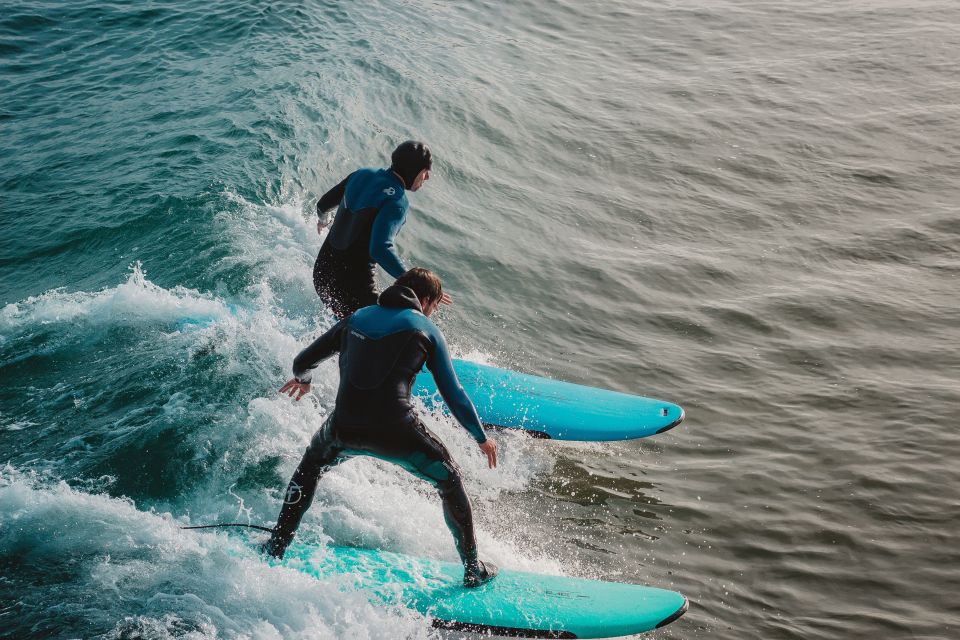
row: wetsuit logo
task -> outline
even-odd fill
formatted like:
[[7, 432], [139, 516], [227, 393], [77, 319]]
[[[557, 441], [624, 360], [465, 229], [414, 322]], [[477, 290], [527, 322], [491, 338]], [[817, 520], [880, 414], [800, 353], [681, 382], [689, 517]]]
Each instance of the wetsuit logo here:
[[358, 333], [357, 331], [351, 330], [349, 334], [361, 340], [365, 340], [368, 338], [362, 334]]
[[390, 196], [395, 195], [396, 191], [394, 187], [388, 187], [383, 190], [384, 193]]
[[291, 482], [288, 487], [284, 499], [284, 504], [296, 504], [301, 500], [302, 496], [301, 486], [294, 482]]

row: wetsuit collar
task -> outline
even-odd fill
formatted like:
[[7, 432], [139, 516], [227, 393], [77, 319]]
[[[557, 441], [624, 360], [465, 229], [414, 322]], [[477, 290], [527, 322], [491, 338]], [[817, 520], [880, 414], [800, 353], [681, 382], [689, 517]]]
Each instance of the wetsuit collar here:
[[392, 285], [384, 290], [380, 295], [378, 299], [378, 304], [383, 307], [413, 309], [422, 313], [422, 308], [419, 300], [413, 290], [408, 287], [400, 285]]
[[391, 167], [384, 169], [384, 170], [390, 178], [391, 178], [400, 186], [402, 191], [405, 191], [408, 187], [406, 183], [405, 178], [401, 176], [398, 172]]

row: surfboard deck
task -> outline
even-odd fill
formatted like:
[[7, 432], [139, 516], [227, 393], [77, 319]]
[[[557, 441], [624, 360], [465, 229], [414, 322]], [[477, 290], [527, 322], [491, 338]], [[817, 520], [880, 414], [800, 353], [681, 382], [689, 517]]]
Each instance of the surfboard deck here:
[[679, 618], [688, 608], [687, 598], [676, 592], [645, 586], [531, 573], [501, 568], [499, 575], [489, 583], [473, 589], [462, 587], [462, 565], [378, 550], [334, 546], [320, 547], [294, 544], [287, 552], [283, 564], [320, 579], [340, 578], [339, 589], [366, 589], [374, 599], [388, 606], [397, 605], [408, 607], [430, 617], [434, 627], [518, 637], [541, 638], [607, 638], [641, 633], [661, 627]]
[[[675, 404], [655, 399], [575, 384], [462, 360], [453, 360], [454, 368], [462, 386], [475, 405], [482, 422], [489, 427], [519, 429], [540, 437], [565, 440], [596, 441], [626, 440], [645, 437], [664, 432], [678, 425], [684, 418], [684, 410]], [[413, 394], [422, 398], [428, 407], [446, 409], [430, 373], [425, 370], [416, 377]]]

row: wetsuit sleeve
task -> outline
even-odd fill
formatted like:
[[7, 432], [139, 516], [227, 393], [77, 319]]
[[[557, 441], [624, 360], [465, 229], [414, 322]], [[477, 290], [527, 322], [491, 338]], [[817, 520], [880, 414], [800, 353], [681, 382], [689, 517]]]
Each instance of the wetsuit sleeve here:
[[327, 211], [337, 206], [343, 200], [347, 183], [353, 174], [351, 173], [342, 181], [331, 189], [321, 197], [317, 204], [317, 212], [320, 216]]
[[460, 384], [455, 372], [444, 338], [437, 329], [431, 337], [434, 346], [433, 353], [427, 361], [427, 365], [435, 380], [438, 390], [457, 421], [467, 429], [478, 443], [482, 444], [487, 439], [477, 412], [472, 402]]
[[312, 370], [321, 362], [340, 350], [342, 335], [348, 319], [342, 319], [297, 355], [293, 363], [293, 373], [298, 382], [305, 383], [310, 383], [312, 376]]
[[382, 207], [375, 219], [370, 236], [369, 255], [388, 272], [392, 277], [397, 278], [407, 271], [397, 254], [393, 241], [405, 221], [406, 207], [399, 202], [392, 201]]

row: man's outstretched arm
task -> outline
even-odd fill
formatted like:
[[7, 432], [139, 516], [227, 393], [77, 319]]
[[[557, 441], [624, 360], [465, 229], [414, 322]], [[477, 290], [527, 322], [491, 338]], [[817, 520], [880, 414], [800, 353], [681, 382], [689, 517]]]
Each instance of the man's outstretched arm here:
[[298, 401], [310, 391], [312, 371], [318, 364], [339, 350], [346, 319], [340, 321], [298, 354], [294, 360], [293, 367], [294, 377], [287, 381], [278, 392], [287, 394]]
[[481, 422], [474, 406], [457, 379], [445, 341], [437, 328], [431, 337], [434, 344], [434, 350], [427, 364], [436, 382], [440, 394], [458, 422], [468, 430], [477, 442], [487, 459], [489, 468], [495, 468], [497, 464], [497, 449], [495, 441], [486, 437]]
[[319, 200], [317, 204], [317, 211], [318, 215], [322, 215], [326, 212], [335, 207], [343, 200], [345, 193], [346, 185], [352, 175], [352, 173], [343, 180], [323, 195]]
[[394, 239], [405, 221], [406, 209], [396, 203], [389, 203], [382, 208], [375, 218], [370, 237], [369, 255], [394, 278], [400, 277], [407, 270], [398, 256], [394, 243]]
[[297, 382], [310, 384], [313, 370], [321, 362], [340, 350], [342, 332], [346, 325], [346, 319], [338, 322], [330, 329], [299, 353], [293, 361], [293, 372]]
[[477, 442], [481, 444], [485, 442], [487, 438], [474, 405], [460, 384], [455, 372], [444, 338], [438, 331], [433, 340], [435, 347], [431, 358], [427, 361], [427, 365], [433, 376], [440, 393], [453, 415], [462, 426], [468, 430]]
[[350, 178], [354, 174], [350, 174], [342, 181], [331, 189], [320, 198], [317, 204], [317, 212], [318, 216], [317, 229], [318, 234], [322, 233], [323, 229], [329, 225], [331, 220], [326, 214], [326, 212], [338, 206], [343, 199], [345, 194], [346, 185]]

